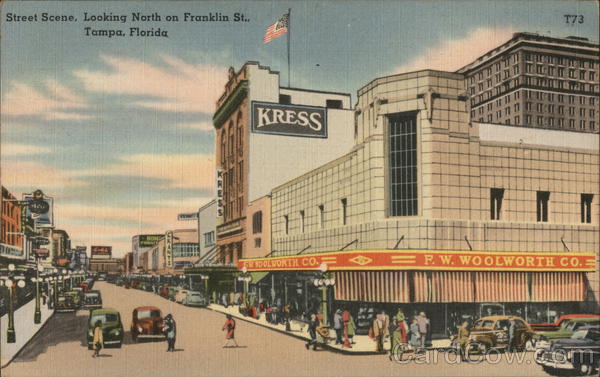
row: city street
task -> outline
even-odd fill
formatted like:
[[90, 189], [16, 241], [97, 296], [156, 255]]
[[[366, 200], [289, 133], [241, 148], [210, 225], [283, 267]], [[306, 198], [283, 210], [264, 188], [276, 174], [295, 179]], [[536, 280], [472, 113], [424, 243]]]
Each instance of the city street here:
[[[2, 370], [2, 376], [11, 377], [40, 375], [52, 377], [65, 376], [83, 377], [88, 376], [234, 376], [252, 375], [317, 376], [438, 376], [442, 373], [447, 376], [545, 376], [544, 372], [531, 359], [532, 354], [528, 353], [521, 364], [508, 362], [450, 365], [444, 361], [445, 353], [434, 351], [428, 353], [431, 359], [437, 357], [437, 365], [418, 364], [417, 360], [405, 364], [391, 363], [385, 355], [360, 356], [339, 354], [328, 351], [306, 351], [303, 341], [238, 319], [236, 335], [240, 348], [222, 348], [225, 334], [220, 330], [225, 319], [222, 314], [205, 309], [186, 307], [166, 300], [154, 294], [137, 290], [127, 289], [103, 282], [97, 282], [94, 288], [102, 291], [104, 306], [117, 309], [121, 313], [125, 332], [123, 348], [103, 349], [101, 358], [91, 358], [92, 352], [87, 349], [85, 337], [88, 312], [83, 310], [74, 315], [70, 313], [56, 314], [32, 341], [8, 367]], [[177, 334], [176, 353], [166, 353], [166, 341], [132, 343], [129, 331], [132, 309], [144, 305], [155, 305], [163, 311], [163, 316], [171, 312], [177, 322]]]

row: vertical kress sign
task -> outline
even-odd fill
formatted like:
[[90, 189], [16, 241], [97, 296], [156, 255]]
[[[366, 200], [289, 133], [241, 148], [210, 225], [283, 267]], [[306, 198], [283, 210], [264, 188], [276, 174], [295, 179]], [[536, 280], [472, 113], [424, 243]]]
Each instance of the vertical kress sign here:
[[252, 101], [251, 110], [252, 119], [251, 124], [251, 129], [253, 133], [273, 134], [274, 135], [307, 137], [318, 138], [327, 138], [327, 109], [322, 107], [298, 105], [288, 105], [273, 103]]
[[216, 171], [216, 200], [217, 204], [216, 209], [217, 212], [216, 215], [218, 218], [222, 218], [224, 214], [223, 197], [223, 171], [221, 168], [217, 168]]

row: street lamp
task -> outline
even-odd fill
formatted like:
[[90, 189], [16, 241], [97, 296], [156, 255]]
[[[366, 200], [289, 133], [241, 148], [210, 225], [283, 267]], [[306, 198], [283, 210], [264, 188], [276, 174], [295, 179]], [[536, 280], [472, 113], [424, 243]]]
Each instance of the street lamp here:
[[43, 266], [39, 266], [39, 258], [36, 258], [37, 262], [36, 271], [36, 277], [35, 277], [31, 279], [36, 285], [36, 297], [34, 317], [34, 323], [37, 324], [41, 323], [40, 297], [40, 288], [39, 284], [42, 280], [38, 274], [44, 270]]
[[208, 285], [209, 275], [207, 275], [201, 274], [200, 277], [203, 282], [204, 290], [205, 294], [207, 297], [207, 299], [209, 295], [208, 290]]
[[319, 268], [321, 272], [321, 277], [319, 278], [313, 279], [313, 284], [317, 287], [321, 288], [322, 292], [322, 298], [321, 302], [322, 306], [323, 324], [324, 326], [328, 326], [327, 306], [327, 291], [328, 287], [335, 285], [335, 279], [330, 277], [327, 273], [328, 268], [327, 264], [323, 263]]
[[0, 281], [0, 286], [4, 285], [8, 289], [9, 297], [9, 305], [7, 335], [7, 343], [16, 343], [16, 335], [14, 325], [14, 311], [13, 294], [13, 290], [15, 286], [21, 288], [25, 287], [25, 282], [23, 277], [15, 277], [15, 268], [14, 264], [8, 264], [8, 277], [3, 277]]

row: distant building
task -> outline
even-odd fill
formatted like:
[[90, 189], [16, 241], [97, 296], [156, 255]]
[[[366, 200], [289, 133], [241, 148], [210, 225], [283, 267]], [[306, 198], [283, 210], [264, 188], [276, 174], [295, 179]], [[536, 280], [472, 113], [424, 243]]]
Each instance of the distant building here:
[[21, 232], [21, 207], [16, 202], [16, 197], [9, 192], [5, 187], [2, 187], [2, 201], [1, 224], [0, 243], [6, 245], [22, 250], [23, 246], [23, 236], [17, 233]]
[[515, 33], [512, 39], [490, 51], [457, 71], [465, 75], [467, 92], [469, 97], [471, 120], [482, 122], [574, 131], [599, 133], [598, 97], [600, 92], [598, 79], [599, 59], [598, 52], [600, 45], [584, 38], [574, 37], [560, 38], [528, 33]]

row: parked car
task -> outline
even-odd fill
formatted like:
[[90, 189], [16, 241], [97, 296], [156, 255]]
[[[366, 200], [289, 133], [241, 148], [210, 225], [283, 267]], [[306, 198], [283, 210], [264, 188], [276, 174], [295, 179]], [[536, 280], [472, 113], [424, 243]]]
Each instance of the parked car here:
[[100, 291], [94, 290], [95, 291], [90, 291], [84, 294], [84, 296], [82, 304], [82, 308], [85, 309], [90, 310], [95, 309], [102, 308], [102, 300]]
[[80, 286], [82, 289], [84, 293], [84, 294], [88, 292], [89, 291], [89, 287], [87, 283], [85, 282], [84, 282], [80, 284]]
[[537, 332], [535, 338], [540, 348], [546, 347], [548, 342], [559, 339], [568, 339], [580, 328], [584, 326], [591, 325], [600, 325], [600, 318], [589, 317], [587, 318], [577, 318], [568, 320], [561, 325], [560, 329], [553, 331], [543, 331]]
[[69, 295], [65, 293], [66, 294], [59, 294], [57, 298], [57, 302], [55, 307], [55, 311], [58, 312], [76, 312], [77, 308], [77, 306], [75, 302], [74, 303], [73, 295]]
[[169, 287], [167, 284], [163, 284], [159, 289], [159, 294], [161, 297], [168, 298], [169, 292]]
[[178, 288], [174, 298], [175, 302], [179, 303], [183, 303], [183, 301], [188, 294], [189, 291], [185, 289], [180, 288], [179, 290]]
[[169, 286], [168, 289], [168, 298], [172, 301], [176, 300], [175, 299], [175, 296], [177, 292], [177, 287], [175, 286]]
[[136, 289], [140, 289], [140, 284], [142, 283], [138, 280], [133, 280], [131, 284], [131, 287]]
[[96, 309], [91, 311], [89, 317], [87, 339], [88, 349], [93, 349], [93, 332], [95, 324], [98, 320], [101, 322], [105, 347], [114, 346], [120, 349], [123, 339], [123, 326], [119, 312], [113, 309], [105, 308], [101, 309]]
[[516, 328], [515, 342], [514, 346], [518, 349], [525, 349], [527, 342], [536, 335], [531, 329], [528, 323], [519, 317], [513, 316], [490, 316], [481, 318], [475, 322], [471, 330], [467, 350], [470, 353], [484, 353], [490, 349], [503, 349], [508, 348], [509, 337], [508, 332], [510, 324], [510, 319], [514, 319]]
[[105, 273], [99, 273], [97, 277], [97, 280], [100, 281], [105, 281], [107, 276], [107, 274]]
[[71, 290], [73, 291], [68, 291], [63, 294], [66, 296], [71, 297], [74, 304], [76, 308], [79, 308], [82, 302], [82, 292]]
[[164, 338], [164, 334], [162, 333], [163, 327], [163, 320], [161, 312], [159, 308], [151, 306], [145, 306], [143, 307], [139, 307], [133, 310], [131, 326], [131, 336], [133, 341], [137, 342], [139, 338]]
[[539, 324], [529, 324], [533, 331], [554, 331], [559, 330], [562, 324], [571, 319], [584, 318], [595, 318], [600, 319], [600, 315], [594, 314], [568, 314], [558, 317], [553, 323]]
[[197, 291], [189, 291], [183, 300], [183, 304], [187, 306], [192, 306], [205, 307], [209, 304], [209, 300], [207, 296], [201, 292]]
[[541, 365], [545, 372], [552, 375], [567, 374], [574, 372], [583, 375], [594, 375], [598, 371], [600, 359], [600, 326], [583, 326], [568, 339], [559, 339], [551, 342], [548, 347], [538, 348], [535, 353], [534, 358], [537, 364]]

